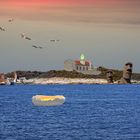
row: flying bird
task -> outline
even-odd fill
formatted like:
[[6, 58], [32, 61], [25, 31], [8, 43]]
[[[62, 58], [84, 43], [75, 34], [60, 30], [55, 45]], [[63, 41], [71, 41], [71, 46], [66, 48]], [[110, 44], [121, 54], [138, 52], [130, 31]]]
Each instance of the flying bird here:
[[55, 42], [55, 40], [50, 40], [50, 42]]
[[31, 40], [31, 38], [24, 35], [26, 34], [24, 33], [19, 34], [22, 36], [20, 37], [28, 40]]
[[39, 48], [35, 45], [32, 45], [33, 48]]
[[59, 42], [61, 40], [56, 39], [58, 40], [53, 39], [49, 41], [52, 42]]
[[39, 47], [35, 45], [32, 45], [32, 47], [38, 49], [36, 48], [43, 49], [43, 47], [40, 47], [39, 45]]
[[1, 31], [5, 31], [5, 29], [1, 27], [0, 28]]
[[21, 35], [21, 38], [25, 38], [25, 34], [23, 33], [19, 34]]
[[25, 39], [30, 40], [32, 39], [28, 37], [24, 37], [26, 38]]
[[14, 21], [13, 17], [12, 19], [9, 19], [8, 22], [13, 22]]

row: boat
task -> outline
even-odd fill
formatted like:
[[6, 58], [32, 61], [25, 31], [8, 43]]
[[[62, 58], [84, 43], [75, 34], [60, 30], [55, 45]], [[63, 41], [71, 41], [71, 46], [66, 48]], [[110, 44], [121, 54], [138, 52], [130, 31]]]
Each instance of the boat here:
[[32, 99], [32, 103], [36, 106], [55, 106], [62, 105], [65, 101], [65, 97], [62, 95], [51, 96], [39, 95], [35, 95], [37, 96], [33, 96]]
[[11, 81], [13, 82], [10, 82], [10, 85], [15, 85], [15, 82]]
[[0, 85], [6, 85], [6, 82], [0, 82]]

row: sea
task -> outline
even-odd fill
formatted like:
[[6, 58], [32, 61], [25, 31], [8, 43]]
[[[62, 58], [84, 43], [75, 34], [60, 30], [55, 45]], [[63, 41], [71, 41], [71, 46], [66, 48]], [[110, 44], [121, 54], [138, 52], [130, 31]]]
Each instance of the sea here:
[[[86, 85], [82, 85], [28, 85], [0, 86], [0, 140], [140, 140], [140, 85]], [[32, 95], [61, 95], [65, 96], [66, 100], [64, 104], [60, 106], [43, 107], [39, 106], [34, 106], [32, 103]]]

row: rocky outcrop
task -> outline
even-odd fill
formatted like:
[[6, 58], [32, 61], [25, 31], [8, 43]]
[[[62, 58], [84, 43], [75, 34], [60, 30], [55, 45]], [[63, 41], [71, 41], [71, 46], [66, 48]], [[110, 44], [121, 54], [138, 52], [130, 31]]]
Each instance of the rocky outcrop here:
[[129, 62], [130, 63], [126, 63], [124, 67], [123, 73], [123, 77], [119, 80], [119, 84], [131, 84], [131, 80], [132, 74], [133, 64]]
[[107, 78], [107, 82], [110, 84], [113, 83], [113, 72], [110, 70], [108, 70], [106, 74]]
[[23, 82], [26, 84], [45, 84], [43, 85], [48, 84], [107, 84], [107, 80], [105, 79], [93, 79], [79, 78], [70, 78], [58, 77], [54, 77], [52, 78], [38, 78], [30, 79]]

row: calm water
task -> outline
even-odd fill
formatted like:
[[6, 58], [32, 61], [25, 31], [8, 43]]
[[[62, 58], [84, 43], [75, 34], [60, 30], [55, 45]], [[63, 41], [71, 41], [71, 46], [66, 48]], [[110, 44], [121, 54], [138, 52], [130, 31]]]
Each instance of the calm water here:
[[[50, 85], [46, 86], [40, 85], [22, 85], [18, 86], [0, 86], [0, 140], [140, 140], [140, 85]], [[64, 105], [55, 107], [39, 107], [33, 106], [31, 99], [33, 95], [37, 94], [54, 95], [63, 95], [66, 97], [66, 101]]]

